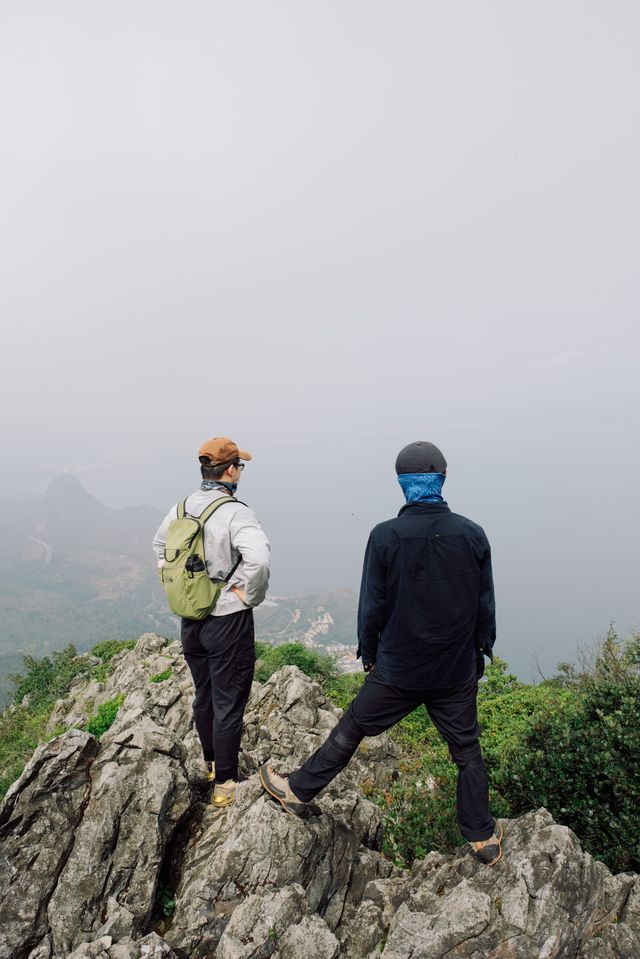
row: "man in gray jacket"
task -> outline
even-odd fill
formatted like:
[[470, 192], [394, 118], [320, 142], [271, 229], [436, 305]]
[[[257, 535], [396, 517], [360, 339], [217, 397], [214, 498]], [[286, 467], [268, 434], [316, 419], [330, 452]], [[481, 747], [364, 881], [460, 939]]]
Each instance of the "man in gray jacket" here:
[[[227, 581], [211, 614], [202, 620], [181, 619], [181, 637], [183, 650], [195, 684], [194, 718], [210, 780], [214, 781], [213, 806], [224, 807], [233, 802], [238, 775], [238, 759], [244, 711], [252, 684], [255, 660], [253, 609], [264, 600], [268, 586], [270, 546], [254, 512], [243, 503], [235, 500], [225, 503], [205, 522], [204, 547], [206, 568], [212, 581]], [[216, 437], [204, 443], [199, 451], [202, 480], [201, 487], [186, 499], [186, 513], [197, 518], [211, 504], [222, 497], [235, 494], [245, 463], [253, 458], [227, 437]], [[169, 512], [156, 532], [153, 542], [159, 568], [164, 564], [164, 551], [169, 525], [177, 516], [178, 503]]]

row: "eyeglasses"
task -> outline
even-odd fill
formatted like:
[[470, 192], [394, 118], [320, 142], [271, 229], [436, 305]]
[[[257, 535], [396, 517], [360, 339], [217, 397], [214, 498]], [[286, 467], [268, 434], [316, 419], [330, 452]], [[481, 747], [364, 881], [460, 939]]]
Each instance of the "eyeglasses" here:
[[[202, 465], [209, 465], [214, 466], [217, 470], [228, 469], [234, 467], [242, 471], [246, 465], [238, 460], [231, 460], [223, 462], [212, 464], [210, 462]], [[202, 458], [200, 458], [202, 463]]]

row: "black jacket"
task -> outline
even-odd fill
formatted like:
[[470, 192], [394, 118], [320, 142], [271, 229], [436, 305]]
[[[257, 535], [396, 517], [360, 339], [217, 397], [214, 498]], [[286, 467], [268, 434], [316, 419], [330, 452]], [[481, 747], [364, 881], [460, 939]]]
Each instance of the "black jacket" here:
[[358, 652], [364, 664], [375, 663], [377, 676], [393, 685], [409, 689], [449, 688], [462, 684], [474, 673], [484, 653], [490, 656], [496, 634], [494, 593], [489, 542], [482, 528], [465, 517], [452, 513], [446, 503], [414, 503], [403, 506], [397, 518], [378, 524], [370, 534], [365, 555], [358, 614]]

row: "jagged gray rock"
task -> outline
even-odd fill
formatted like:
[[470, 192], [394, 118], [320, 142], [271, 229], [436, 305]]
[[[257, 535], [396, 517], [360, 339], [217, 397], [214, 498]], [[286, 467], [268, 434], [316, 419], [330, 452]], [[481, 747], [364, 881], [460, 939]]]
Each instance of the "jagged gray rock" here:
[[219, 959], [248, 959], [256, 956], [267, 957], [275, 951], [278, 940], [293, 925], [297, 924], [307, 910], [305, 892], [304, 888], [297, 883], [273, 890], [267, 889], [261, 893], [248, 895], [234, 911], [220, 939], [216, 954]]
[[187, 778], [176, 754], [178, 744], [169, 740], [152, 720], [144, 716], [143, 733], [125, 726], [105, 744], [93, 765], [91, 795], [76, 833], [73, 848], [59, 877], [48, 907], [49, 923], [55, 950], [63, 955], [89, 935], [120, 937], [143, 934], [151, 916], [157, 878], [168, 842], [177, 823], [191, 804]]
[[316, 959], [336, 959], [340, 951], [340, 943], [330, 930], [326, 923], [317, 915], [305, 916], [299, 923], [289, 926], [278, 942], [278, 949], [275, 954], [275, 959], [298, 959], [302, 956], [312, 956]]
[[[173, 951], [162, 938], [154, 932], [137, 940], [127, 937], [114, 943], [111, 936], [102, 936], [89, 942], [82, 943], [68, 955], [67, 959], [178, 959]], [[34, 951], [29, 954], [29, 959], [58, 959], [59, 953], [54, 953], [50, 937], [46, 937]]]
[[48, 932], [47, 904], [56, 887], [74, 844], [75, 832], [81, 822], [90, 794], [90, 765], [98, 750], [97, 741], [86, 733], [73, 730], [63, 737], [38, 748], [19, 780], [9, 789], [0, 811], [0, 957], [20, 959], [29, 953]]
[[114, 944], [111, 936], [104, 936], [91, 942], [82, 944], [69, 955], [68, 959], [176, 959], [175, 954], [166, 943], [154, 932], [137, 941], [127, 938]]
[[[288, 815], [263, 792], [255, 774], [239, 787], [235, 804], [223, 816], [211, 806], [203, 807], [182, 858], [182, 878], [176, 889], [176, 907], [171, 928], [165, 937], [173, 946], [196, 959], [205, 959], [212, 954], [234, 909], [248, 896], [299, 884], [305, 889], [305, 912], [328, 911], [336, 914], [336, 923], [343, 910], [360, 847], [379, 848], [382, 824], [381, 811], [362, 796], [357, 787], [357, 779], [384, 777], [392, 747], [383, 737], [369, 747], [369, 759], [359, 758], [333, 785], [303, 820]], [[243, 744], [243, 763], [248, 774], [271, 756], [295, 765], [316, 748], [337, 720], [339, 713], [326, 699], [318, 685], [309, 681], [296, 667], [285, 667], [255, 691], [247, 711]], [[387, 875], [391, 866], [378, 856], [382, 873]], [[269, 944], [262, 944], [246, 955], [262, 954]], [[230, 948], [226, 935], [220, 946], [225, 956]]]
[[[504, 859], [492, 869], [478, 865], [467, 851], [453, 857], [432, 853], [423, 862], [416, 863], [407, 882], [376, 882], [366, 888], [360, 908], [344, 935], [347, 944], [356, 941], [358, 951], [370, 946], [369, 955], [376, 954], [367, 930], [386, 928], [384, 955], [388, 959], [440, 959], [445, 955], [523, 959], [555, 959], [561, 957], [591, 956], [589, 950], [605, 929], [616, 938], [636, 944], [637, 951], [626, 954], [640, 956], [640, 925], [633, 905], [629, 908], [632, 889], [636, 897], [638, 877], [628, 874], [612, 877], [606, 867], [583, 852], [573, 832], [555, 823], [546, 810], [540, 810], [506, 823]], [[346, 950], [346, 955], [362, 955], [367, 953]]]
[[[454, 959], [629, 959], [640, 956], [640, 888], [636, 875], [613, 876], [581, 848], [575, 836], [542, 809], [505, 825], [505, 855], [496, 868], [481, 867], [464, 848], [451, 857], [432, 852], [409, 871], [400, 871], [379, 854], [383, 816], [362, 793], [368, 782], [384, 783], [398, 752], [385, 736], [369, 741], [302, 819], [290, 816], [262, 792], [255, 770], [270, 757], [284, 769], [296, 765], [323, 741], [340, 714], [318, 687], [294, 667], [286, 667], [261, 686], [255, 684], [245, 718], [241, 764], [247, 779], [239, 786], [236, 803], [222, 812], [211, 807], [191, 715], [192, 683], [178, 644], [147, 633], [134, 651], [119, 654], [113, 674], [104, 684], [78, 685], [66, 700], [57, 704], [50, 727], [80, 724], [101, 704], [121, 693], [125, 698], [114, 724], [100, 741], [74, 728], [39, 748], [0, 808], [0, 959], [297, 959], [302, 955], [311, 959]], [[159, 882], [171, 888], [176, 906], [168, 922], [153, 908]], [[169, 671], [171, 676], [159, 683], [150, 680]]]

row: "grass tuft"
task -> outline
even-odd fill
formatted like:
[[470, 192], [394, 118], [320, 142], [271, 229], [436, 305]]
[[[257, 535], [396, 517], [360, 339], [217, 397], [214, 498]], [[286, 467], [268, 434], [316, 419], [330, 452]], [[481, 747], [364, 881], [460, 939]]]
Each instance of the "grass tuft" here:
[[93, 716], [89, 717], [86, 726], [86, 731], [100, 739], [109, 728], [113, 725], [120, 707], [124, 701], [125, 698], [123, 694], [118, 695], [99, 706]]
[[170, 667], [164, 671], [160, 673], [154, 675], [150, 677], [150, 681], [154, 683], [160, 683], [165, 681], [169, 679], [173, 675], [173, 671]]

